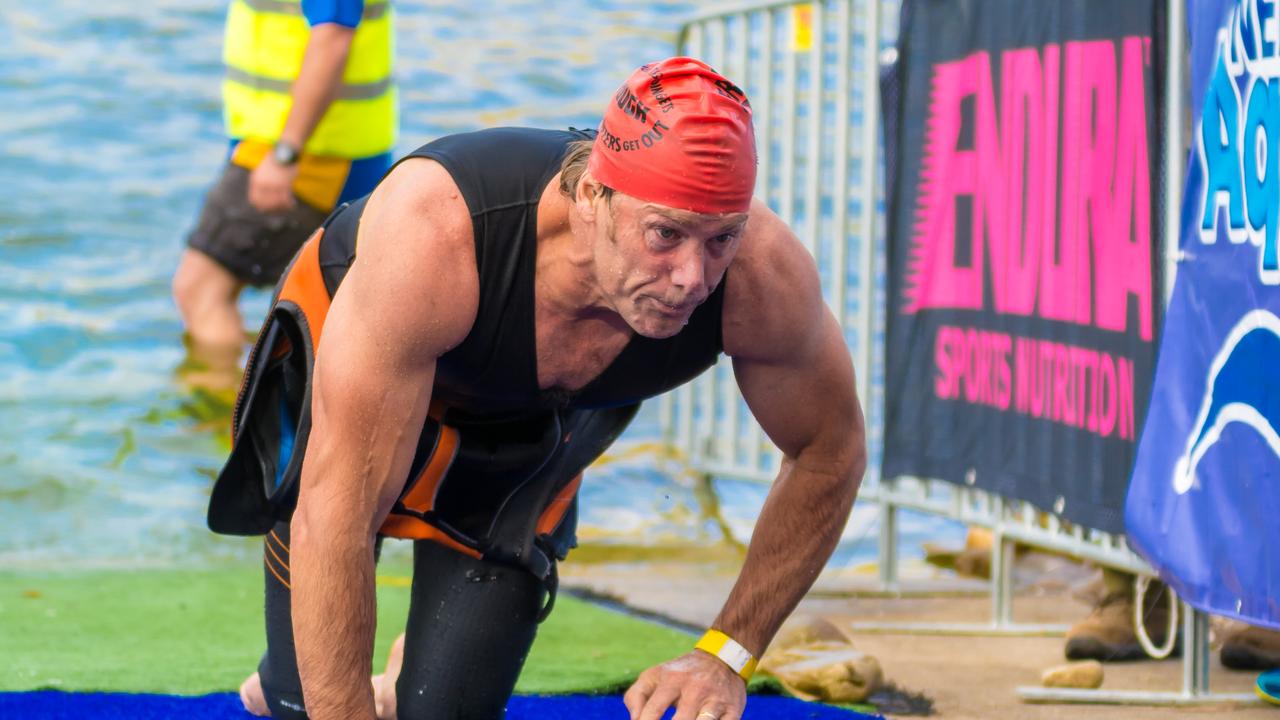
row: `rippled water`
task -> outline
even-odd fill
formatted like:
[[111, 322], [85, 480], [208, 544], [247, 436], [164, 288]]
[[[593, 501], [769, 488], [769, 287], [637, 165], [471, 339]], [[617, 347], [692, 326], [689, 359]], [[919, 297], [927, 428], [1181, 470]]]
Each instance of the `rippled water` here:
[[[167, 563], [256, 553], [256, 543], [212, 536], [202, 526], [209, 484], [227, 448], [225, 400], [189, 387], [178, 370], [185, 357], [168, 283], [200, 200], [224, 158], [219, 92], [221, 37], [225, 3], [206, 0], [46, 0], [39, 3], [6, 3], [0, 16], [0, 198], [0, 445], [0, 565], [92, 563]], [[603, 101], [634, 66], [671, 53], [679, 23], [696, 9], [692, 2], [588, 2], [477, 1], [399, 3], [397, 75], [403, 101], [400, 152], [446, 133], [494, 125], [595, 126]], [[612, 537], [696, 537], [703, 533], [689, 489], [642, 458], [598, 472], [585, 487], [584, 533]], [[742, 538], [762, 497], [761, 488], [725, 483], [725, 510]], [[870, 554], [868, 517], [852, 524], [844, 559]], [[242, 305], [250, 325], [260, 319], [268, 298], [259, 292], [247, 294]], [[650, 420], [631, 431], [631, 440], [655, 433]]]

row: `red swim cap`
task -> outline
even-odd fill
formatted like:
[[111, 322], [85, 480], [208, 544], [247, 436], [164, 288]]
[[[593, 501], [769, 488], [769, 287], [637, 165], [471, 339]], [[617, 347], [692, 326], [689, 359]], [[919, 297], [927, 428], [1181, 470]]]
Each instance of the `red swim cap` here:
[[756, 174], [756, 155], [750, 105], [743, 91], [704, 63], [691, 58], [677, 57], [641, 66], [620, 88], [605, 110], [587, 168], [596, 180], [615, 190], [660, 205], [707, 214], [746, 212], [751, 204]]

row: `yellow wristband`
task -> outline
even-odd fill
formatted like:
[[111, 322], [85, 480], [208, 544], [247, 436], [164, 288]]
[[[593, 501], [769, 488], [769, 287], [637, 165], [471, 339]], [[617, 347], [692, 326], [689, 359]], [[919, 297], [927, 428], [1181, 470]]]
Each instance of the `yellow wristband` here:
[[695, 649], [702, 650], [716, 657], [727, 665], [745, 681], [749, 682], [757, 666], [757, 659], [741, 645], [724, 633], [714, 629], [709, 629], [695, 645]]

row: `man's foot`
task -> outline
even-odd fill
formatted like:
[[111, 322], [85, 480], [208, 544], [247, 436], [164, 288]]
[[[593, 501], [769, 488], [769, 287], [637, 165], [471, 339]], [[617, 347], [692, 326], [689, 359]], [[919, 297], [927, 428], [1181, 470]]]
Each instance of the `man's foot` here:
[[[1095, 607], [1091, 615], [1068, 630], [1065, 654], [1069, 660], [1097, 660], [1103, 662], [1138, 660], [1148, 657], [1137, 638], [1134, 627], [1134, 596], [1126, 592], [1111, 592], [1104, 596]], [[1146, 595], [1144, 623], [1148, 636], [1155, 645], [1162, 646], [1166, 640], [1168, 629], [1168, 603], [1161, 586], [1154, 583]], [[1180, 652], [1175, 645], [1174, 655]]]
[[[394, 641], [390, 650], [385, 673], [372, 676], [371, 680], [375, 698], [377, 717], [381, 720], [396, 720], [396, 707], [395, 684], [400, 672], [403, 660], [404, 635], [402, 634]], [[262, 688], [259, 673], [254, 671], [241, 685], [239, 689], [240, 698], [246, 711], [258, 717], [270, 717], [271, 713]]]
[[246, 711], [256, 716], [269, 718], [271, 714], [262, 689], [259, 673], [254, 671], [242, 684], [239, 689], [240, 698]]
[[1223, 665], [1232, 669], [1262, 671], [1280, 668], [1280, 632], [1255, 626], [1246, 626], [1231, 633], [1225, 637], [1220, 653], [1220, 658]]
[[389, 652], [386, 668], [384, 674], [374, 675], [372, 679], [377, 717], [381, 720], [396, 720], [397, 703], [396, 698], [396, 684], [403, 662], [403, 650], [405, 637], [403, 633], [394, 640]]

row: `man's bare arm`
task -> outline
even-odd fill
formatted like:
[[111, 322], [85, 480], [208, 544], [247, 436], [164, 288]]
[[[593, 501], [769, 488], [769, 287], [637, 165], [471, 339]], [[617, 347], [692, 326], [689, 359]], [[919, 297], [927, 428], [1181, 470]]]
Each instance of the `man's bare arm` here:
[[[280, 139], [296, 149], [302, 149], [334, 100], [342, 80], [354, 35], [356, 30], [336, 23], [322, 23], [311, 28], [299, 73], [291, 88], [291, 104]], [[250, 177], [249, 201], [264, 212], [283, 210], [293, 206], [291, 187], [297, 173], [296, 165], [288, 167], [280, 165], [269, 152]]]
[[[813, 583], [839, 540], [860, 484], [866, 460], [863, 418], [857, 395], [852, 365], [840, 326], [823, 301], [816, 268], [810, 256], [779, 220], [770, 213], [763, 220], [769, 238], [780, 238], [774, 247], [744, 265], [745, 272], [730, 281], [725, 331], [726, 351], [734, 357], [735, 375], [746, 402], [765, 431], [784, 455], [782, 464], [757, 521], [744, 566], [729, 599], [714, 624], [759, 658], [780, 626]], [[764, 303], [737, 303], [734, 298], [747, 293], [772, 300]]]
[[839, 541], [867, 464], [862, 414], [855, 396], [849, 358], [837, 321], [824, 306], [804, 365], [758, 363], [736, 359], [732, 366], [752, 413], [783, 453], [782, 466], [760, 513], [739, 579], [714, 624], [758, 657], [816, 578]]
[[313, 427], [303, 467], [298, 505], [291, 524], [291, 566], [293, 631], [306, 707], [311, 718], [375, 718], [370, 677], [374, 624], [374, 537], [403, 487], [428, 408], [437, 357], [464, 339], [474, 320], [479, 295], [469, 215], [450, 177], [432, 161], [416, 160], [403, 163], [372, 196], [362, 218], [357, 256], [331, 306], [317, 354], [312, 406]]
[[[725, 351], [733, 357], [737, 382], [755, 417], [784, 454], [782, 467], [762, 510], [738, 582], [714, 624], [758, 658], [823, 567], [847, 519], [866, 463], [862, 416], [857, 400], [852, 367], [840, 328], [824, 304], [813, 260], [782, 222], [759, 201], [754, 205], [741, 248], [727, 277], [723, 330]], [[724, 662], [698, 650], [643, 672], [623, 698], [633, 720], [658, 720], [669, 707], [676, 706], [675, 720], [693, 720], [704, 712], [723, 720], [739, 720], [746, 703], [744, 683]]]
[[291, 87], [292, 104], [280, 138], [301, 149], [305, 144], [335, 98], [340, 85], [356, 29], [333, 23], [322, 23], [312, 27], [298, 76]]

